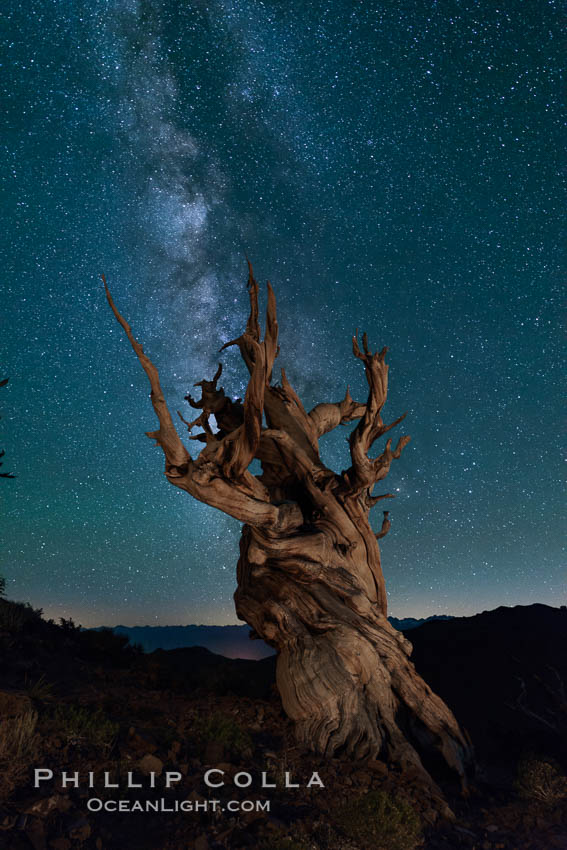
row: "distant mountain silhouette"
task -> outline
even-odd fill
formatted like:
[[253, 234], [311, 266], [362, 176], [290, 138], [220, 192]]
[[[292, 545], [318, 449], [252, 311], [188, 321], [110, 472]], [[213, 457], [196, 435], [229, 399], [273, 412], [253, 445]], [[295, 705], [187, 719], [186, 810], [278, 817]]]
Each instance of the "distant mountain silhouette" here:
[[128, 627], [120, 625], [113, 628], [114, 633], [125, 635], [132, 644], [140, 644], [145, 652], [152, 652], [158, 649], [169, 650], [193, 647], [203, 647], [214, 653], [230, 658], [258, 660], [274, 654], [274, 650], [261, 640], [253, 640], [249, 639], [250, 629], [249, 625], [208, 626], [204, 625], [170, 626], [142, 626]]
[[445, 621], [454, 619], [454, 616], [444, 615], [433, 615], [427, 618], [407, 618], [399, 619], [395, 617], [389, 617], [388, 620], [395, 628], [401, 631], [407, 631], [418, 627], [426, 623], [437, 621]]
[[[274, 650], [261, 640], [249, 640], [250, 629], [248, 625], [210, 626], [203, 625], [171, 626], [141, 626], [129, 627], [118, 625], [112, 629], [117, 634], [125, 635], [132, 644], [140, 644], [146, 653], [159, 649], [168, 650], [199, 646], [226, 657], [258, 660], [274, 654]], [[431, 617], [421, 619], [409, 618], [399, 619], [391, 616], [389, 620], [396, 629], [407, 631], [413, 629], [427, 622], [452, 619], [451, 617], [435, 615]]]

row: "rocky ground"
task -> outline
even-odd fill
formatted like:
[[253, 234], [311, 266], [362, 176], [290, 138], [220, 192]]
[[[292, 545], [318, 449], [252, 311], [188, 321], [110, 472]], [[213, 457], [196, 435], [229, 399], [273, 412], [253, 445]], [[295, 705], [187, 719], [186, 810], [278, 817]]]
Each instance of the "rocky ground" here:
[[[479, 770], [471, 796], [464, 800], [450, 786], [442, 788], [456, 820], [442, 818], [443, 802], [415, 776], [399, 773], [379, 761], [323, 760], [297, 748], [275, 690], [273, 660], [236, 662], [196, 648], [142, 655], [108, 632], [81, 632], [69, 622], [59, 626], [43, 621], [28, 607], [0, 600], [0, 848], [8, 850], [124, 850], [213, 850], [245, 848], [264, 850], [394, 850], [467, 848], [477, 850], [547, 850], [567, 848], [567, 781], [565, 777], [566, 679], [561, 637], [565, 638], [567, 612], [542, 606], [493, 612], [475, 625], [472, 620], [430, 624], [411, 633], [418, 669], [455, 710], [478, 747]], [[192, 811], [104, 811], [118, 800], [130, 808], [162, 800], [166, 809], [183, 804]], [[53, 772], [53, 778], [34, 788], [34, 768]], [[206, 788], [204, 774], [213, 767], [212, 780], [225, 780], [222, 787]], [[78, 787], [62, 786], [62, 773], [78, 774]], [[304, 786], [315, 772], [325, 786]], [[261, 789], [261, 772], [276, 787]], [[120, 788], [104, 788], [104, 773]], [[88, 806], [102, 806], [102, 811], [90, 812]], [[164, 786], [169, 771], [173, 787]]]

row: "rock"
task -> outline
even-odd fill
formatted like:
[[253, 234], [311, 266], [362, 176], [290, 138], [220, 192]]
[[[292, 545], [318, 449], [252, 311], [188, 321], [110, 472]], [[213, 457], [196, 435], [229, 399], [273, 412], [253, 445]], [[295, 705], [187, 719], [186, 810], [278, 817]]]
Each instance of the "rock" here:
[[137, 732], [132, 726], [129, 731], [129, 737], [127, 746], [135, 752], [140, 753], [154, 753], [158, 750], [158, 746], [155, 740], [149, 735], [145, 733]]
[[49, 797], [45, 797], [34, 801], [23, 807], [22, 811], [26, 814], [34, 815], [38, 817], [46, 817], [54, 810], [65, 812], [72, 806], [70, 799], [66, 796], [60, 794], [56, 794]]
[[63, 837], [57, 837], [59, 838], [52, 839], [49, 843], [49, 847], [52, 850], [69, 850], [72, 846], [71, 842], [67, 839]]
[[241, 813], [241, 818], [242, 822], [248, 826], [253, 823], [260, 820], [266, 820], [268, 814], [264, 811], [254, 811], [242, 814]]
[[224, 771], [227, 775], [234, 776], [238, 770], [235, 766], [230, 763], [226, 762], [221, 762], [215, 765], [216, 769]]
[[67, 828], [67, 831], [70, 837], [75, 841], [84, 841], [91, 836], [91, 827], [85, 816], [80, 816], [77, 818], [73, 819]]
[[223, 745], [219, 742], [214, 740], [207, 743], [204, 756], [204, 764], [215, 764], [223, 761], [225, 753]]
[[45, 836], [43, 823], [38, 818], [32, 818], [25, 831], [26, 836], [35, 850], [46, 850]]
[[174, 763], [177, 761], [177, 757], [181, 749], [181, 743], [177, 740], [172, 743], [171, 747], [168, 752], [167, 756], [168, 760]]
[[162, 761], [152, 754], [148, 753], [139, 761], [138, 765], [140, 772], [146, 776], [152, 773], [159, 775], [162, 771], [164, 766]]

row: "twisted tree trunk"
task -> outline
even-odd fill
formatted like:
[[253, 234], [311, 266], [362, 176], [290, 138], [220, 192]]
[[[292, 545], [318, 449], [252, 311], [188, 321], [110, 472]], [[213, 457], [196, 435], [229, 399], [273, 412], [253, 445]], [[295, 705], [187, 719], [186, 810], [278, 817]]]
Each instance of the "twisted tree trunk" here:
[[[386, 534], [390, 524], [386, 510], [380, 533], [373, 533], [368, 518], [372, 507], [392, 494], [372, 495], [373, 486], [387, 475], [393, 459], [398, 458], [410, 437], [402, 437], [394, 450], [390, 438], [376, 459], [368, 456], [372, 445], [405, 417], [385, 426], [380, 415], [387, 395], [386, 349], [371, 354], [364, 334], [362, 352], [354, 336], [352, 353], [363, 362], [369, 389], [367, 403], [356, 403], [348, 392], [341, 402], [319, 404], [308, 414], [283, 371], [281, 385], [271, 384], [273, 362], [278, 353], [275, 297], [269, 284], [265, 339], [261, 340], [258, 318], [258, 286], [249, 268], [250, 314], [244, 334], [224, 347], [237, 344], [251, 375], [244, 402], [230, 400], [217, 385], [222, 369], [221, 365], [212, 381], [201, 380], [202, 399], [185, 398], [201, 413], [192, 423], [184, 421], [190, 431], [198, 424], [204, 430], [191, 438], [206, 443], [197, 459], [193, 461], [177, 434], [161, 390], [158, 373], [115, 306], [106, 287], [109, 302], [150, 379], [152, 402], [161, 427], [149, 434], [165, 452], [167, 480], [199, 499], [243, 521], [235, 598], [237, 615], [277, 651], [277, 682], [286, 714], [294, 721], [298, 741], [317, 752], [329, 755], [345, 752], [356, 758], [383, 756], [388, 761], [427, 772], [424, 767], [441, 763], [455, 772], [465, 787], [467, 770], [472, 761], [471, 749], [450, 710], [417, 674], [409, 658], [412, 646], [387, 620], [386, 594], [377, 540]], [[334, 427], [359, 419], [349, 439], [352, 467], [338, 475], [326, 467], [319, 457], [319, 438]], [[255, 457], [262, 462], [262, 476], [253, 476], [247, 468]], [[213, 434], [208, 418], [214, 414], [219, 430]]]

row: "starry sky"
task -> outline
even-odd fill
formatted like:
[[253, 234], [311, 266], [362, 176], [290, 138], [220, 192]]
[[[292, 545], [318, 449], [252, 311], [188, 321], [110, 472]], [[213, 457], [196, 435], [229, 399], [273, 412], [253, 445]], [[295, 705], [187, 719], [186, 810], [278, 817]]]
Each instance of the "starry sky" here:
[[[170, 408], [191, 412], [183, 398], [194, 382], [214, 375], [219, 345], [242, 332], [247, 313], [245, 254], [251, 258], [259, 282], [270, 278], [279, 300], [280, 359], [306, 406], [342, 399], [347, 383], [358, 400], [367, 397], [362, 365], [351, 355], [353, 329], [367, 330], [373, 349], [389, 346], [390, 380], [387, 421], [409, 410], [403, 429], [413, 440], [387, 477], [393, 530], [380, 544], [392, 615], [470, 614], [502, 605], [565, 602], [561, 545], [559, 411], [561, 238], [560, 6], [552, 0], [418, 0], [300, 2], [292, 0], [196, 0], [184, 4], [122, 0], [9, 0], [3, 84], [3, 326], [0, 364], [10, 383], [1, 392], [3, 467], [18, 478], [0, 481], [4, 506], [2, 561], [8, 595], [83, 624], [235, 624], [233, 599], [240, 524], [166, 484], [161, 453], [143, 434], [156, 427], [145, 375], [105, 302], [99, 274], [105, 272], [116, 302], [158, 367]], [[338, 471], [349, 465], [346, 426], [322, 439], [322, 458]], [[223, 387], [233, 397], [244, 394], [246, 374], [234, 348], [223, 353]], [[378, 507], [371, 516], [377, 531], [383, 515]]]

